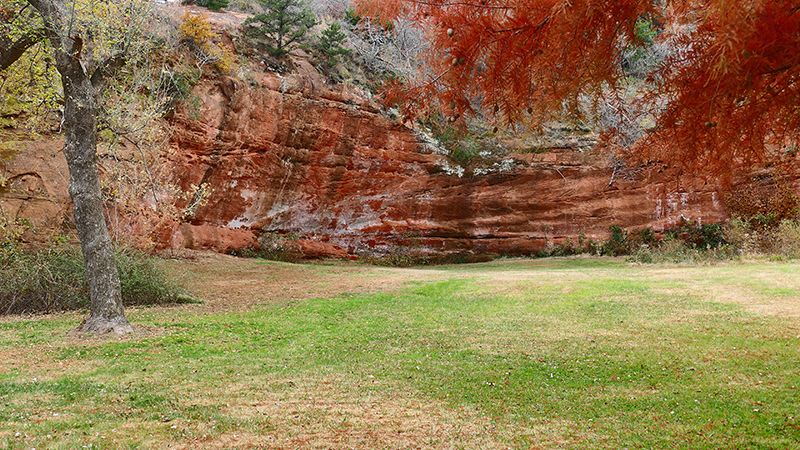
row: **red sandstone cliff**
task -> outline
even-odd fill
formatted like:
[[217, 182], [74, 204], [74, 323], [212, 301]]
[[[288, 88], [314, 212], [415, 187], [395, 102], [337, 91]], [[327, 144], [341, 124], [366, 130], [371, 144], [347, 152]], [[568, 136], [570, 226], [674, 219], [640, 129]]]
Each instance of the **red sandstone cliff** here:
[[[613, 171], [605, 157], [590, 150], [556, 149], [546, 153], [515, 153], [478, 167], [464, 167], [440, 154], [413, 131], [379, 113], [375, 106], [351, 88], [326, 86], [307, 61], [300, 59], [295, 74], [282, 78], [272, 74], [260, 74], [255, 87], [229, 78], [203, 81], [192, 92], [201, 100], [198, 111], [187, 107], [174, 114], [168, 176], [185, 189], [205, 183], [212, 191], [209, 201], [184, 223], [167, 227], [154, 234], [162, 246], [204, 248], [228, 251], [255, 244], [257, 232], [298, 232], [308, 239], [303, 245], [308, 254], [345, 256], [347, 252], [384, 252], [412, 235], [423, 251], [436, 252], [470, 251], [515, 254], [531, 253], [583, 233], [589, 238], [604, 239], [614, 223], [629, 229], [651, 227], [657, 231], [676, 223], [681, 216], [711, 224], [728, 218], [718, 184], [712, 179], [679, 175], [674, 168], [655, 167], [624, 177]], [[60, 228], [71, 212], [66, 187], [66, 169], [58, 140], [16, 143], [16, 151], [3, 153], [5, 186], [0, 191], [0, 205], [6, 218], [25, 217], [35, 228], [27, 234], [45, 236]], [[796, 177], [790, 188], [800, 191]], [[139, 233], [153, 232], [140, 226]]]
[[195, 233], [208, 233], [208, 227], [300, 233], [312, 239], [335, 244], [351, 251], [384, 251], [413, 232], [424, 249], [432, 252], [471, 251], [501, 253], [531, 253], [571, 236], [605, 237], [611, 224], [632, 228], [654, 227], [657, 231], [677, 222], [680, 216], [710, 224], [727, 218], [717, 186], [699, 177], [678, 176], [675, 171], [663, 168], [641, 171], [628, 181], [614, 174], [606, 159], [589, 150], [557, 149], [547, 153], [511, 154], [486, 168], [463, 167], [436, 152], [410, 129], [379, 114], [368, 102], [341, 91], [331, 91], [309, 77], [284, 80], [265, 75], [257, 88], [230, 79], [200, 84], [193, 93], [202, 99], [201, 111], [179, 112], [175, 117], [173, 173], [184, 188], [206, 182], [213, 191], [208, 203], [197, 211], [189, 225], [175, 230], [172, 240], [198, 246], [227, 246], [223, 243], [195, 239]]

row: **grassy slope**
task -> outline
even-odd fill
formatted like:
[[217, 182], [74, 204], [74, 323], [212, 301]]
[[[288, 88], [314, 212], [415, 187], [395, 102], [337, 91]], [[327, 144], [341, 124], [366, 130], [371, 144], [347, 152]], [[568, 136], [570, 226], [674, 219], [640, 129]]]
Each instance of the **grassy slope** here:
[[131, 319], [149, 331], [143, 336], [119, 342], [64, 336], [80, 317], [72, 315], [0, 321], [0, 444], [10, 448], [74, 448], [91, 443], [95, 448], [248, 448], [507, 448], [800, 448], [800, 323], [800, 263], [709, 267], [629, 266], [617, 260], [576, 259], [566, 260], [508, 261], [443, 269], [442, 281], [413, 282], [399, 293], [355, 294], [300, 302], [265, 305], [244, 313], [188, 314], [182, 309], [143, 309], [131, 311]]

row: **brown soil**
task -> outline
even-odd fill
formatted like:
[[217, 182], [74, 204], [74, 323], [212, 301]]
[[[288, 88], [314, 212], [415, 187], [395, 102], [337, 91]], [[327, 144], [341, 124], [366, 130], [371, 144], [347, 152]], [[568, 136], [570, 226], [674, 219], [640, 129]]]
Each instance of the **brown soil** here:
[[189, 252], [183, 251], [179, 258], [168, 262], [172, 270], [182, 275], [189, 290], [203, 302], [184, 307], [198, 312], [205, 311], [210, 313], [244, 311], [265, 303], [287, 303], [348, 293], [368, 293], [392, 291], [401, 287], [412, 281], [430, 281], [452, 277], [453, 273], [432, 269], [398, 269], [359, 265], [347, 262], [329, 261], [312, 264], [294, 264], [241, 258], [210, 252]]

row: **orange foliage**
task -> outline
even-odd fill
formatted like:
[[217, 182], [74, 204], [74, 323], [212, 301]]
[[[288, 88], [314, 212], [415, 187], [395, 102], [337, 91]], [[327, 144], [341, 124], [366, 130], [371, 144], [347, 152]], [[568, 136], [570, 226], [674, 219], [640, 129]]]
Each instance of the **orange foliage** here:
[[[656, 75], [662, 79], [650, 97], [668, 98], [668, 106], [660, 112], [656, 148], [691, 167], [697, 167], [710, 163], [715, 168], [725, 170], [741, 164], [779, 159], [783, 152], [783, 146], [797, 143], [800, 136], [800, 3], [796, 0], [769, 0], [743, 1], [707, 0], [700, 2], [672, 2], [673, 9], [668, 19], [677, 29], [670, 37], [674, 39], [676, 47], [684, 50], [673, 54], [661, 67]], [[692, 32], [683, 31], [695, 27]]]
[[424, 115], [434, 109], [456, 118], [466, 114], [478, 114], [511, 124], [523, 121], [536, 128], [554, 119], [585, 119], [584, 114], [596, 112], [599, 104], [621, 94], [626, 77], [621, 63], [625, 49], [639, 43], [635, 32], [637, 19], [651, 20], [659, 27], [658, 40], [669, 42], [673, 52], [648, 76], [646, 101], [658, 120], [649, 135], [628, 150], [640, 157], [668, 160], [691, 167], [730, 168], [732, 162], [749, 163], [771, 156], [765, 144], [796, 142], [800, 133], [800, 2], [796, 0], [666, 0], [417, 0], [357, 0], [358, 11], [364, 15], [393, 19], [401, 16], [411, 18], [428, 34], [431, 45], [419, 78], [387, 87], [387, 102], [398, 102], [407, 117]]

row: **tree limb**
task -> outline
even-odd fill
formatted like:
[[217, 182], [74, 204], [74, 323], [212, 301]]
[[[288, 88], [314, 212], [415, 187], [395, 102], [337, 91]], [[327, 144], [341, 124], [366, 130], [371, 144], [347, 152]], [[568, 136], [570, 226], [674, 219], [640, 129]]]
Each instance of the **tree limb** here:
[[108, 84], [110, 79], [114, 77], [116, 71], [127, 63], [127, 59], [124, 53], [119, 53], [105, 60], [93, 73], [90, 79], [92, 85], [98, 94], [102, 93]]
[[7, 42], [0, 42], [0, 71], [4, 70], [10, 66], [15, 62], [31, 47], [45, 38], [45, 29], [36, 29], [28, 32], [9, 45]]

